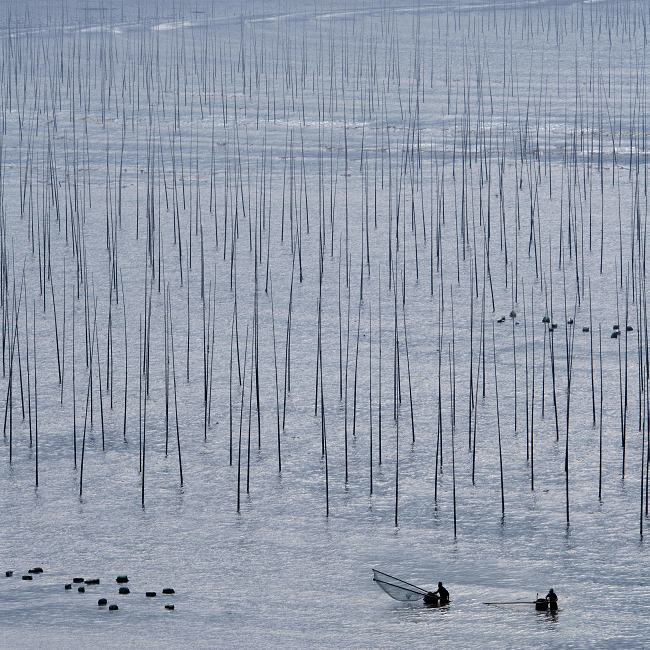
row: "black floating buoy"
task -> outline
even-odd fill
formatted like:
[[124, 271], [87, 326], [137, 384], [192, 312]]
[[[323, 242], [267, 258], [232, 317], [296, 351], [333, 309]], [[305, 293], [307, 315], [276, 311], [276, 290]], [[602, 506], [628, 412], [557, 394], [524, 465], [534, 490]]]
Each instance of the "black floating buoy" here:
[[620, 328], [618, 324], [614, 324], [616, 325], [613, 325], [613, 330], [614, 330], [618, 331]]
[[164, 606], [166, 610], [173, 610], [175, 609], [175, 605], [173, 604], [165, 604]]
[[13, 575], [13, 570], [8, 570], [6, 571], [5, 572], [5, 576], [8, 577], [12, 577]]
[[552, 323], [551, 327], [552, 327], [553, 330], [557, 329], [558, 326], [557, 323]]
[[100, 598], [98, 601], [98, 606], [106, 606], [107, 604], [107, 599], [105, 598]]
[[163, 588], [162, 593], [165, 595], [171, 595], [175, 594], [175, 590], [173, 588], [169, 587], [165, 588]]
[[119, 609], [117, 604], [112, 604], [108, 607], [109, 611], [116, 611]]
[[548, 324], [549, 322], [550, 324], [550, 317], [548, 316], [544, 316], [542, 319], [542, 323]]
[[497, 321], [497, 323], [501, 323], [505, 322], [505, 317], [504, 316], [500, 317]]
[[127, 595], [130, 593], [130, 589], [127, 587], [120, 587], [118, 591], [119, 594], [122, 595]]
[[145, 596], [150, 598], [152, 597], [156, 597], [156, 595], [157, 595], [155, 591], [147, 591]]
[[436, 606], [436, 607], [440, 604], [440, 600], [437, 594], [431, 592], [427, 592], [424, 596], [423, 601], [425, 605], [430, 606]]
[[626, 327], [626, 331], [629, 332], [633, 331], [633, 327], [631, 325], [627, 325]]
[[68, 583], [66, 584], [65, 585], [65, 590], [71, 590], [72, 586], [72, 584]]
[[130, 582], [127, 575], [119, 575], [118, 577], [117, 575], [116, 581], [118, 584], [122, 584]]
[[516, 312], [513, 310], [511, 310], [509, 315], [512, 319], [516, 318]]
[[85, 593], [85, 588], [84, 586], [80, 586], [79, 588], [78, 586], [78, 592], [81, 593]]
[[30, 581], [33, 579], [32, 575], [27, 574], [22, 576], [22, 580], [29, 581]]
[[42, 567], [36, 567], [29, 569], [28, 573], [33, 574], [42, 574], [43, 572], [43, 571]]
[[548, 601], [544, 598], [537, 598], [535, 602], [535, 609], [538, 611], [547, 611], [548, 609]]
[[610, 338], [615, 339], [618, 337], [618, 333], [619, 332], [615, 331], [611, 334]]
[[572, 325], [574, 324], [574, 320], [571, 318], [572, 319], [568, 319], [567, 323], [568, 325]]
[[76, 577], [71, 581], [75, 584], [79, 584], [84, 582], [84, 578], [82, 577]]
[[591, 329], [587, 326], [583, 327], [582, 330], [583, 332], [588, 333], [590, 330]]
[[86, 579], [85, 582], [86, 585], [96, 585], [100, 584], [100, 580], [99, 578], [96, 578], [92, 579]]

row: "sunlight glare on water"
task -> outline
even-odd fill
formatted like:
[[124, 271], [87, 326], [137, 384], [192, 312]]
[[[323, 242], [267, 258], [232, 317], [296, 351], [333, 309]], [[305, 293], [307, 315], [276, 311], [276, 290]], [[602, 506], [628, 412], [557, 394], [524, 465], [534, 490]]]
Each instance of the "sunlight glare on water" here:
[[[4, 431], [0, 469], [0, 568], [16, 572], [0, 581], [0, 645], [7, 647], [443, 647], [521, 648], [645, 647], [650, 613], [642, 473], [647, 469], [647, 329], [644, 297], [646, 201], [646, 3], [546, 1], [395, 3], [198, 2], [91, 5], [34, 1], [7, 4], [0, 19], [2, 130], [0, 138]], [[373, 567], [429, 589], [442, 579], [453, 598], [448, 609], [393, 601], [372, 582]], [[552, 587], [560, 594], [560, 612], [536, 612], [532, 606], [487, 606], [484, 602], [532, 600]], [[602, 328], [602, 499], [599, 488], [599, 324]], [[83, 594], [63, 587], [75, 576], [102, 579]], [[566, 526], [565, 455], [569, 453], [571, 522]], [[498, 431], [503, 445], [504, 517], [501, 508]], [[115, 576], [128, 573], [130, 595], [118, 595]], [[35, 488], [35, 422], [38, 407], [39, 487]], [[399, 447], [398, 526], [395, 522], [396, 452]], [[20, 575], [38, 564], [46, 570], [28, 583]], [[400, 376], [401, 403], [394, 421], [395, 375]], [[100, 596], [120, 605], [116, 613], [96, 606]], [[541, 317], [549, 314], [559, 327], [552, 336]], [[140, 445], [146, 448], [144, 508]], [[282, 472], [278, 471], [277, 427], [281, 429]], [[183, 479], [180, 485], [177, 439], [181, 442]]]

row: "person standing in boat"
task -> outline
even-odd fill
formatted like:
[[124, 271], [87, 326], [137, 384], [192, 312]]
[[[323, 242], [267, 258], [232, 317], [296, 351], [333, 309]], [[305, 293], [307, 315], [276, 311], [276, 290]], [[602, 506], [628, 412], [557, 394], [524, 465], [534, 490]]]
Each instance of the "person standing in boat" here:
[[552, 587], [546, 596], [546, 599], [549, 605], [550, 611], [557, 611], [558, 607], [558, 596], [554, 591]]
[[432, 592], [428, 592], [425, 596], [424, 600], [425, 604], [443, 605], [447, 605], [450, 601], [449, 594], [448, 590], [443, 586], [442, 582], [439, 582], [437, 591]]

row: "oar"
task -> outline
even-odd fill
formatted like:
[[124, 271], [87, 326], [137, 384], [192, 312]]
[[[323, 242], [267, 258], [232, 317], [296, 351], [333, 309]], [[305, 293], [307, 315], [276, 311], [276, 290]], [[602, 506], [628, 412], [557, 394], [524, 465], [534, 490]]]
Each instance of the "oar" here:
[[528, 604], [535, 604], [536, 601], [505, 601], [501, 602], [485, 602], [482, 604], [489, 605], [507, 605]]

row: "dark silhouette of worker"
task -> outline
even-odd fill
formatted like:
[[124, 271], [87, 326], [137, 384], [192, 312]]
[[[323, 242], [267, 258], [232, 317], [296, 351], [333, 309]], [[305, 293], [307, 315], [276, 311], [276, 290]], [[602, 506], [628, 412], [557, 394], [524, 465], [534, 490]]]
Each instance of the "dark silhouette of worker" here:
[[551, 587], [545, 599], [549, 602], [549, 609], [552, 611], [558, 611], [558, 596]]
[[433, 592], [429, 592], [428, 596], [432, 599], [434, 597], [438, 600], [438, 604], [443, 605], [449, 604], [450, 599], [448, 590], [443, 586], [442, 582], [439, 582], [437, 590]]

